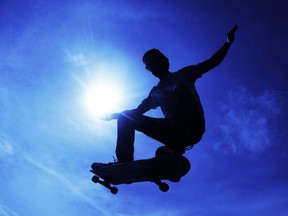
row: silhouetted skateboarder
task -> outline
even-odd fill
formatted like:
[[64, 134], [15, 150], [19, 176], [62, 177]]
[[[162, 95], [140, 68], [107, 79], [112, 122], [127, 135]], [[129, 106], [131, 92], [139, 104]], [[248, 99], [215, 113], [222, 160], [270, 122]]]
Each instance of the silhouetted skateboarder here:
[[[205, 131], [205, 120], [202, 105], [198, 94], [194, 84], [204, 74], [217, 66], [222, 62], [234, 40], [234, 35], [238, 26], [236, 24], [231, 31], [227, 35], [227, 42], [207, 60], [195, 65], [191, 65], [183, 68], [173, 73], [169, 71], [169, 60], [164, 54], [157, 49], [151, 49], [145, 53], [142, 60], [147, 70], [151, 72], [155, 77], [159, 78], [159, 83], [151, 90], [149, 94], [136, 109], [128, 110], [118, 113], [111, 114], [106, 116], [105, 120], [118, 119], [116, 155], [119, 162], [128, 162], [134, 160], [134, 144], [135, 130], [139, 131], [156, 140], [164, 144], [172, 153], [179, 154], [183, 154], [187, 148], [191, 147], [200, 141]], [[146, 111], [160, 107], [164, 115], [164, 118], [154, 118], [143, 115]]]

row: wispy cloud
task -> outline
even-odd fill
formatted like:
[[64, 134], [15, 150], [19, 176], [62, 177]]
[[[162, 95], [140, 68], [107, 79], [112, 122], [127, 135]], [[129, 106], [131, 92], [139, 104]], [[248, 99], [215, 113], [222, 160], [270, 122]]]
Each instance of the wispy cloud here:
[[14, 149], [11, 143], [0, 134], [0, 157], [8, 156], [13, 154], [14, 150]]
[[3, 216], [18, 216], [20, 215], [10, 209], [6, 206], [5, 205], [0, 203], [0, 215]]
[[[100, 215], [109, 215], [109, 211], [105, 207], [107, 202], [111, 201], [110, 194], [103, 190], [96, 193], [91, 192], [93, 186], [89, 176], [89, 167], [83, 172], [79, 172], [81, 167], [66, 166], [71, 163], [76, 164], [76, 162], [62, 161], [57, 161], [55, 165], [48, 162], [46, 160], [57, 160], [60, 158], [53, 158], [53, 155], [45, 156], [45, 160], [39, 156], [45, 152], [34, 151], [30, 149], [25, 149], [15, 141], [2, 133], [0, 137], [0, 165], [2, 177], [0, 181], [2, 187], [0, 197], [0, 216], [19, 216], [14, 211], [17, 211], [26, 214], [21, 208], [21, 206], [13, 205], [13, 211], [6, 207], [15, 202], [12, 200], [21, 200], [21, 205], [27, 206], [27, 211], [42, 211], [50, 205], [54, 207], [49, 212], [54, 214], [63, 207], [76, 202], [85, 207], [85, 212], [90, 211], [94, 212]], [[66, 209], [66, 213], [73, 211], [81, 211], [77, 206]], [[7, 205], [1, 204], [1, 199], [5, 199], [8, 203]], [[64, 164], [61, 168], [57, 164]], [[59, 197], [62, 197], [61, 203], [56, 201], [60, 201]], [[51, 189], [54, 190], [51, 194]]]
[[236, 153], [243, 152], [258, 153], [264, 151], [273, 144], [273, 139], [276, 135], [274, 129], [281, 112], [281, 108], [276, 94], [270, 91], [265, 92], [259, 96], [253, 96], [246, 88], [239, 88], [228, 95], [221, 106], [223, 115], [219, 121], [219, 128], [223, 136], [220, 142], [219, 142], [214, 146], [218, 149], [225, 149], [228, 151], [232, 151]]

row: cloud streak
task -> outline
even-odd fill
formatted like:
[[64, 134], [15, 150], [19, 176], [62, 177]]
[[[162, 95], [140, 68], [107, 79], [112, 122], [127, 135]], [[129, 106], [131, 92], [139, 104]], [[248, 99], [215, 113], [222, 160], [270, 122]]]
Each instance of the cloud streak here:
[[[52, 204], [54, 208], [49, 210], [46, 214], [53, 213], [67, 205], [71, 205], [71, 202], [76, 202], [85, 206], [86, 211], [90, 210], [91, 211], [96, 212], [100, 215], [109, 215], [109, 213], [104, 207], [106, 202], [110, 202], [109, 194], [104, 191], [98, 191], [98, 193], [87, 194], [91, 191], [93, 185], [88, 176], [89, 166], [84, 175], [76, 170], [73, 171], [71, 166], [55, 167], [58, 164], [69, 164], [69, 161], [59, 161], [55, 164], [45, 165], [45, 161], [43, 157], [39, 162], [39, 154], [43, 154], [43, 152], [39, 152], [36, 154], [29, 150], [25, 150], [14, 141], [2, 135], [0, 138], [0, 163], [1, 173], [3, 176], [0, 181], [3, 188], [1, 190], [1, 198], [10, 199], [7, 197], [11, 196], [14, 200], [17, 196], [21, 201], [21, 205], [25, 205], [26, 210], [29, 211], [39, 208], [38, 211], [44, 211], [44, 206], [47, 207]], [[9, 204], [5, 205], [0, 203], [0, 216], [19, 216], [14, 211], [18, 212], [25, 213], [21, 206], [17, 207], [15, 203], [11, 202], [15, 205], [13, 211], [8, 208]], [[46, 160], [54, 161], [59, 159], [51, 157], [44, 156]], [[64, 196], [60, 203], [56, 203], [60, 196]], [[10, 194], [5, 196], [6, 190], [8, 190]], [[69, 209], [65, 208], [64, 212], [68, 213]], [[55, 191], [51, 193], [51, 188]], [[71, 206], [70, 210], [74, 208]], [[39, 195], [39, 201], [37, 198]]]
[[281, 111], [281, 107], [277, 99], [277, 95], [271, 91], [267, 91], [259, 96], [253, 96], [246, 88], [239, 88], [235, 91], [230, 93], [222, 104], [221, 106], [221, 110], [224, 116], [223, 119], [219, 119], [220, 124], [218, 128], [222, 135], [222, 140], [215, 145], [215, 149], [228, 149], [222, 147], [226, 146], [231, 151], [235, 153], [244, 152], [249, 152], [253, 154], [260, 153], [269, 148], [273, 143], [274, 138], [276, 135], [274, 130], [277, 120], [280, 116]]
[[5, 205], [0, 203], [0, 215], [3, 216], [18, 216], [20, 215], [10, 209], [6, 206]]

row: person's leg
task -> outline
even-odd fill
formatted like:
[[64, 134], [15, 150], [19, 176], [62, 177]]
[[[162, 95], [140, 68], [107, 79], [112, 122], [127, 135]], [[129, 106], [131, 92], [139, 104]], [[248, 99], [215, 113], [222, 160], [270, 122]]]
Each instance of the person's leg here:
[[120, 114], [118, 118], [117, 138], [116, 153], [117, 159], [121, 162], [133, 161], [134, 149], [135, 130], [139, 131], [156, 140], [164, 144], [170, 142], [174, 139], [173, 136], [175, 130], [171, 127], [170, 121], [167, 119], [161, 119], [153, 118], [146, 116], [138, 114], [132, 111], [127, 111]]
[[133, 161], [134, 159], [134, 148], [135, 130], [134, 126], [131, 123], [132, 119], [129, 119], [128, 115], [120, 114], [118, 118], [117, 127], [117, 138], [116, 151], [116, 155], [117, 159], [121, 162]]

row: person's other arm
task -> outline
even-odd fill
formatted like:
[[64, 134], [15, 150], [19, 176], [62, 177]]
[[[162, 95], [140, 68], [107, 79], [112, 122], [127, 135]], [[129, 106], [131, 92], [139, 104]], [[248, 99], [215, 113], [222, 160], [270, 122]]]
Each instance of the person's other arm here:
[[227, 40], [218, 51], [217, 51], [207, 60], [197, 65], [201, 71], [201, 74], [203, 74], [216, 67], [219, 66], [224, 59], [230, 47], [234, 40], [235, 34], [236, 29], [237, 31], [238, 25], [235, 25], [231, 31], [227, 33]]
[[158, 106], [156, 98], [156, 93], [157, 95], [156, 91], [157, 87], [156, 86], [152, 88], [150, 92], [148, 97], [143, 100], [139, 106], [135, 109], [133, 110], [136, 112], [140, 114], [143, 114], [152, 109], [154, 109]]

